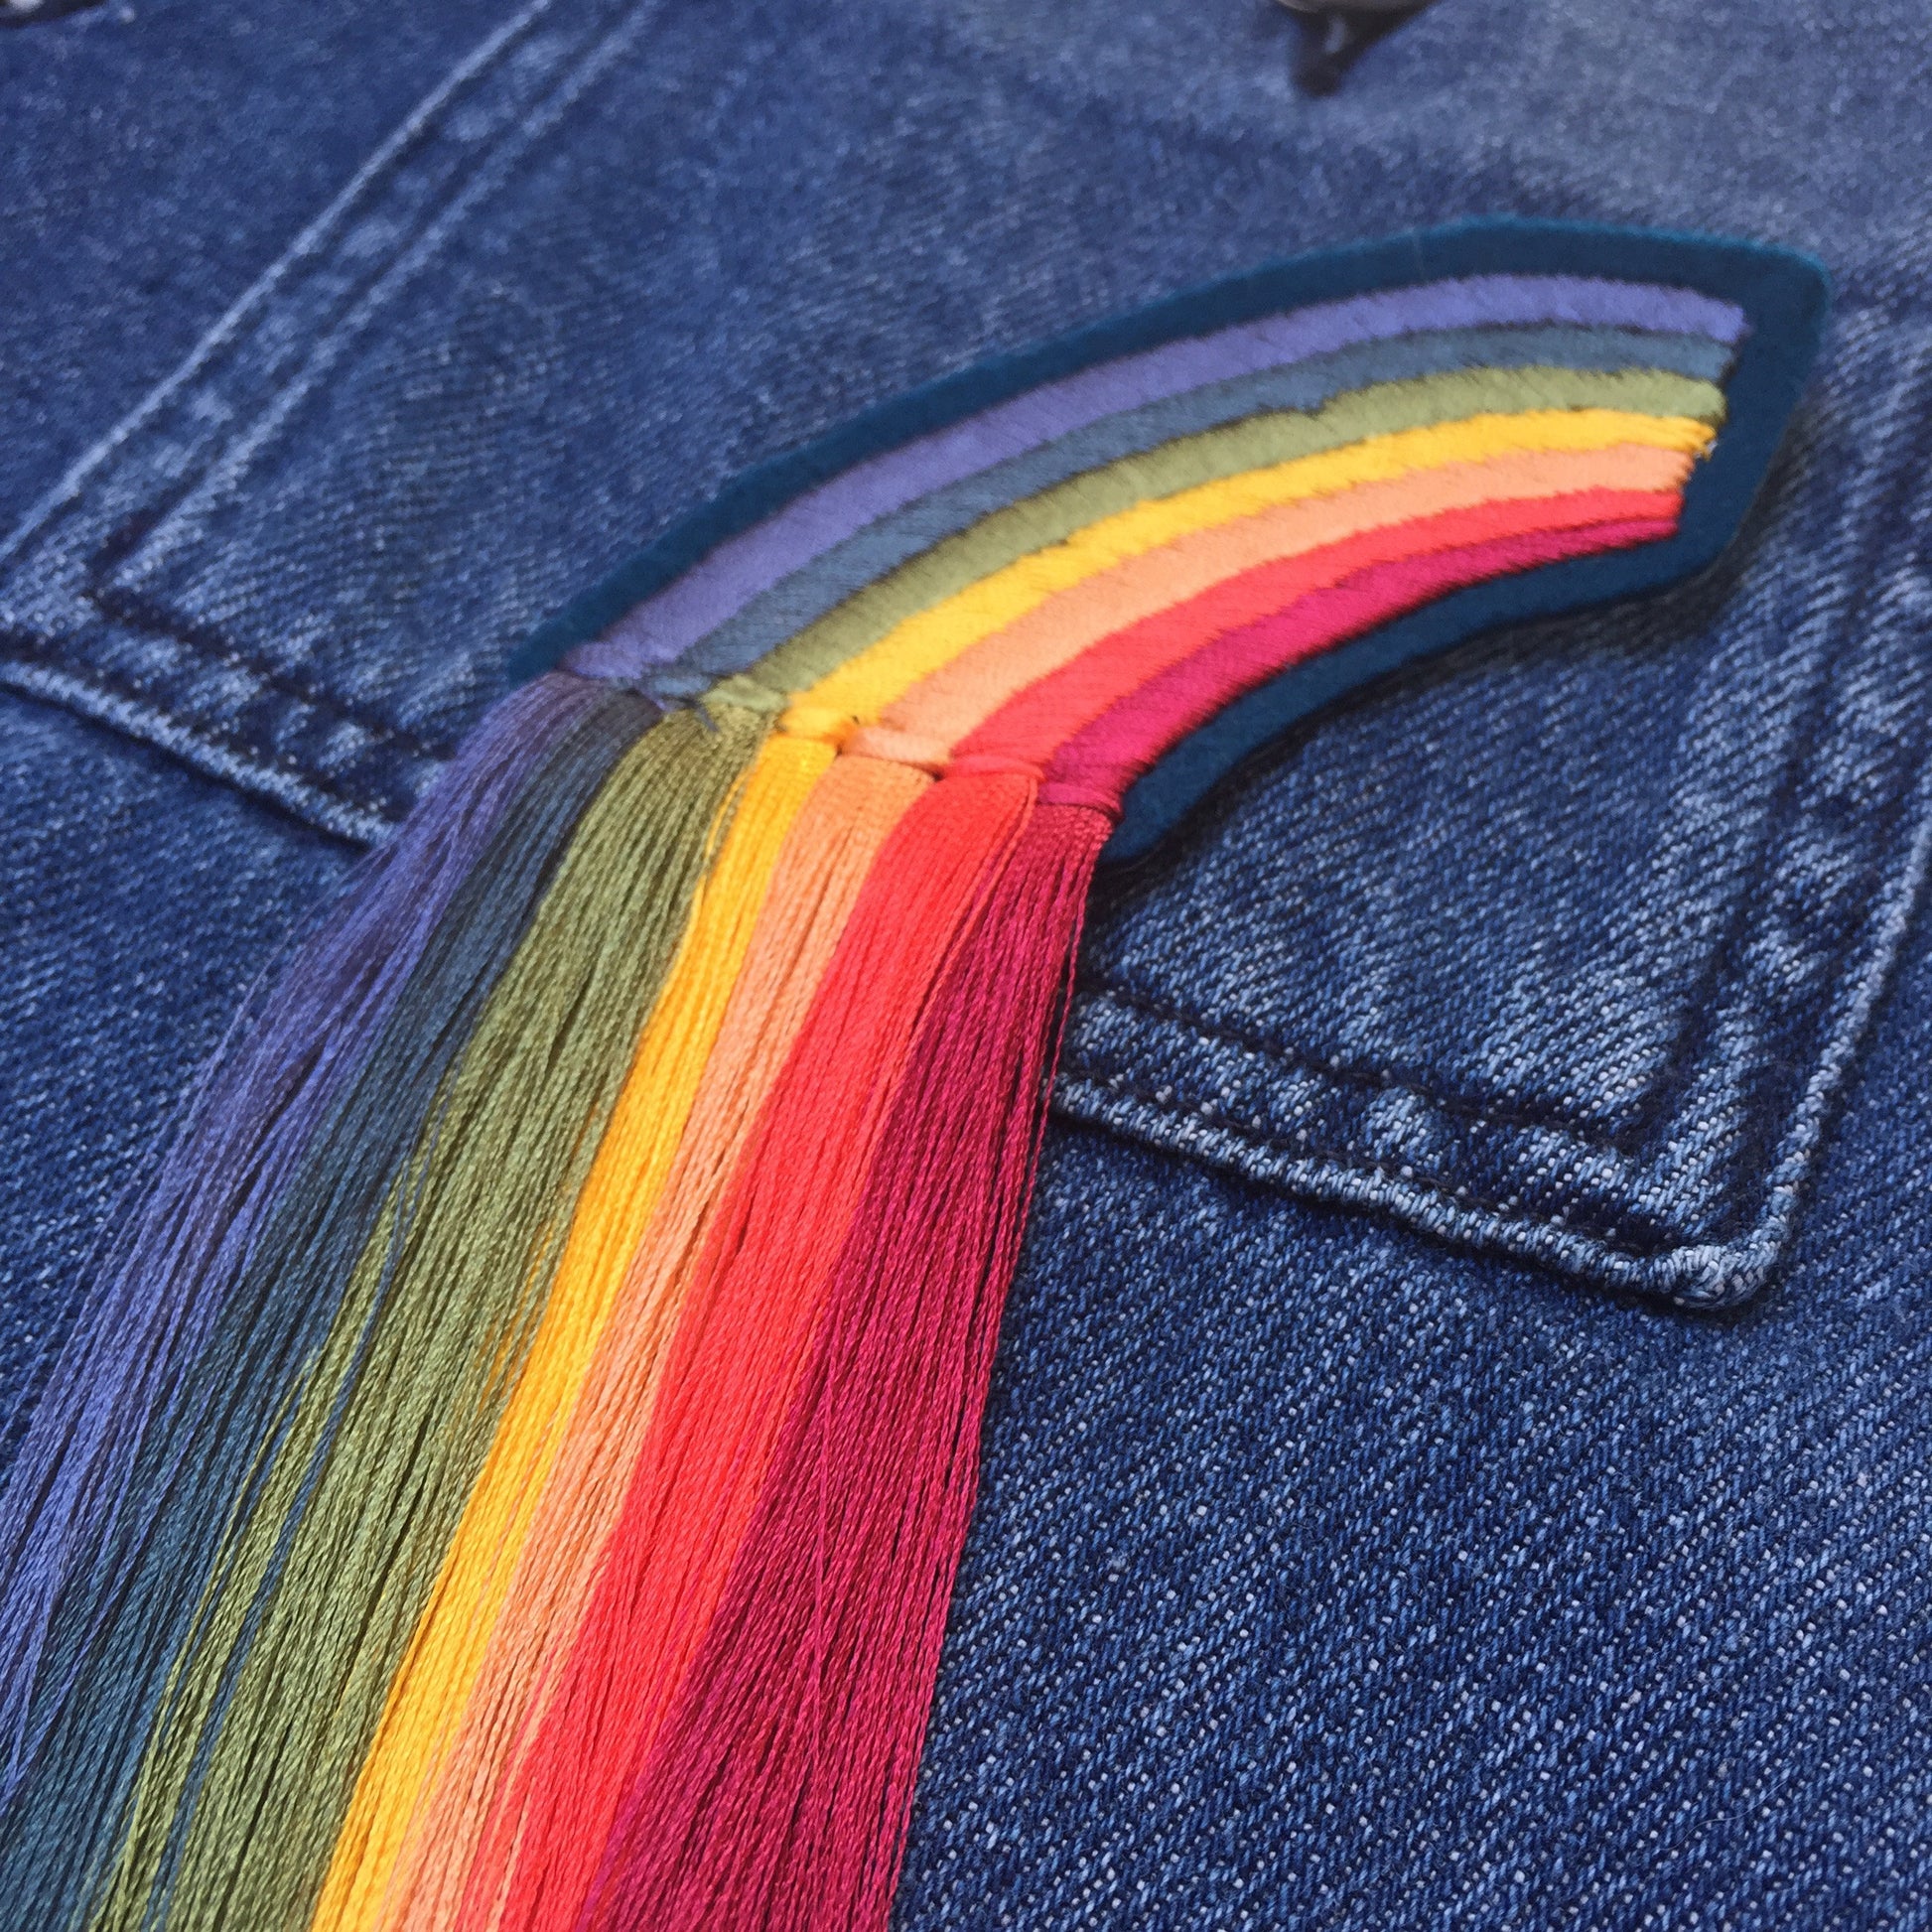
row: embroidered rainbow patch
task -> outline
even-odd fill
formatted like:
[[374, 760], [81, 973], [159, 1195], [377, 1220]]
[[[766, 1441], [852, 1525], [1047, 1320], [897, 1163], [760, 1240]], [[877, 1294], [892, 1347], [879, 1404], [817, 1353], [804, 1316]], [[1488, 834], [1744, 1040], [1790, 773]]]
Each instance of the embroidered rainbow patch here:
[[88, 1304], [0, 1497], [0, 1899], [9, 1921], [51, 1927], [612, 1928], [885, 1926], [897, 1876], [952, 1582], [974, 1498], [980, 1414], [1023, 1225], [1088, 883], [1103, 849], [1142, 850], [1246, 752], [1343, 688], [1500, 622], [1624, 596], [1682, 577], [1719, 553], [1757, 490], [1816, 348], [1827, 297], [1816, 266], [1777, 249], [1583, 227], [1495, 221], [1298, 259], [945, 379], [750, 474], [532, 638], [515, 690], [291, 964], [211, 1070], [159, 1176], [100, 1256]]

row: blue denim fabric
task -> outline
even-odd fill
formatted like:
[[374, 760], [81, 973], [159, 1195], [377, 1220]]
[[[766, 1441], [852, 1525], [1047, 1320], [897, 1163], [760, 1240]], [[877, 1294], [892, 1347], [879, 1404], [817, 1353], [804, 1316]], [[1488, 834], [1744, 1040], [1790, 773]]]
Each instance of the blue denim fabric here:
[[356, 855], [339, 841], [291, 821], [266, 818], [257, 805], [159, 753], [44, 706], [0, 695], [0, 1460], [12, 1451], [28, 1396], [60, 1343], [83, 1283], [82, 1255], [111, 1206], [156, 1157], [195, 1070], [217, 1046], [254, 979], [342, 882]]
[[837, 8], [659, 0], [465, 0], [433, 9], [137, 0], [7, 36], [0, 384], [0, 1411], [13, 1427], [79, 1292], [83, 1251], [260, 968], [433, 775], [531, 626], [746, 465], [945, 369], [1278, 254], [1497, 209], [1731, 232], [1814, 250], [1839, 280], [1839, 318], [1789, 449], [1733, 557], [1663, 600], [1491, 638], [1306, 724], [1097, 898], [1028, 1259], [1002, 1348], [981, 1508], [956, 1608], [899, 1914], [903, 1925], [1928, 1926], [1925, 1251], [1928, 764], [1928, 38], [1909, 4], [1712, 13], [1685, 0], [1444, 0], [1373, 48], [1330, 100], [1292, 91], [1293, 24], [1256, 0], [845, 0]]
[[951, 1623], [897, 1924], [906, 1932], [942, 1927], [1294, 1928], [1294, 1932], [1516, 1932], [1644, 1927], [1863, 1932], [1932, 1924], [1932, 1588], [1926, 1388], [1932, 1381], [1932, 1253], [1925, 1068], [1932, 1062], [1932, 937], [1922, 919], [1784, 1273], [1750, 1308], [1726, 1316], [1680, 1314], [1497, 1261], [1465, 1258], [1370, 1216], [1290, 1202], [1271, 1186], [1074, 1125], [1049, 1137], [1027, 1259], [1010, 1302], [986, 1437], [982, 1489]]
[[112, 0], [94, 16], [0, 39], [0, 86], [8, 139], [0, 147], [0, 200], [5, 206], [6, 304], [0, 306], [0, 521], [10, 525], [67, 468], [170, 374], [235, 300], [284, 253], [305, 214], [334, 197], [423, 93], [500, 18], [500, 0], [440, 0], [435, 8], [396, 8], [371, 0], [336, 0], [327, 8], [197, 7], [178, 0]]
[[[1927, 511], [1911, 414], [1879, 416], [1894, 370], [1863, 383], [1842, 355], [1758, 522], [1715, 576], [1660, 600], [1520, 631], [1300, 734], [1239, 788], [1239, 803], [1140, 867], [1091, 934], [1059, 1098], [1067, 1111], [1321, 1198], [1381, 1208], [1430, 1230], [1553, 1263], [1587, 1278], [1713, 1306], [1743, 1298], [1779, 1264], [1819, 1140], [1914, 903], [1929, 850]], [[1892, 458], [1874, 476], [1858, 458], [1889, 441]]]

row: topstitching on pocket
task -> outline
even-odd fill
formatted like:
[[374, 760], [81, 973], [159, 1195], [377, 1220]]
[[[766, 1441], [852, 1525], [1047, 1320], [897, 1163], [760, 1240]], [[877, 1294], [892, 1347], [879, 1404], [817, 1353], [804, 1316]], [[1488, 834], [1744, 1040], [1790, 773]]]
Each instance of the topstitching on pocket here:
[[594, 81], [630, 47], [650, 9], [638, 0], [532, 0], [465, 58], [166, 381], [84, 456], [0, 547], [0, 684], [52, 699], [143, 737], [341, 835], [363, 842], [383, 837], [452, 749], [448, 717], [474, 715], [476, 668], [459, 654], [432, 670], [431, 688], [367, 638], [355, 664], [319, 666], [298, 610], [254, 609], [243, 626], [154, 593], [158, 573], [205, 542], [219, 506], [241, 492], [274, 488], [259, 461], [305, 404], [326, 391], [337, 366]]
[[[1036, 89], [915, 9], [866, 11], [863, 39], [807, 18], [734, 35], [646, 0], [539, 0], [466, 61], [167, 384], [88, 456], [0, 551], [0, 680], [118, 724], [351, 839], [386, 835], [492, 693], [503, 657], [529, 624], [737, 470], [930, 375], [1280, 252], [1295, 134], [1243, 131], [1255, 168], [1230, 175], [1223, 148]], [[1771, 1268], [1925, 867], [1924, 490], [1913, 459], [1927, 400], [1923, 328], [1856, 305], [1845, 315], [1808, 427], [1743, 555], [1710, 585], [1480, 646], [1305, 731], [1222, 816], [1176, 842], [1097, 918], [1058, 1092], [1061, 1109], [1269, 1180], [1614, 1284], [1713, 1302], [1749, 1292]], [[1443, 196], [1476, 206], [1494, 187], [1452, 172]]]
[[1381, 1212], [1431, 1232], [1692, 1306], [1725, 1306], [1761, 1288], [1785, 1249], [1813, 1163], [1923, 883], [1932, 837], [1929, 767], [1932, 498], [1918, 454], [1932, 396], [1932, 343], [1923, 324], [1863, 309], [1844, 317], [1801, 431], [1737, 555], [1701, 582], [1647, 603], [1513, 633], [1315, 725], [1226, 793], [1218, 816], [1123, 886], [1092, 923], [1056, 1100], [1063, 1113], [1213, 1162], [1305, 1197]]

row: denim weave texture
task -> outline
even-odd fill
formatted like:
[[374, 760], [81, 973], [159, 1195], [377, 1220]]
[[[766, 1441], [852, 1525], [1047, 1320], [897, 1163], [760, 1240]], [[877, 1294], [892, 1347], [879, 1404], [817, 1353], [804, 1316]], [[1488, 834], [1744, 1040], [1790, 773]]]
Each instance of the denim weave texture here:
[[1838, 284], [1821, 369], [1740, 541], [1707, 577], [1645, 602], [1490, 636], [1304, 723], [1096, 895], [1024, 1268], [1011, 1305], [898, 1912], [901, 1927], [1818, 1929], [1932, 1927], [1928, 1126], [1932, 352], [1932, 48], [1919, 7], [1441, 0], [1371, 48], [1328, 99], [1294, 90], [1295, 24], [1263, 0], [452, 0], [435, 8], [135, 0], [4, 37], [0, 345], [0, 1455], [78, 1302], [87, 1250], [262, 972], [435, 776], [532, 627], [743, 469], [945, 371], [1280, 255], [1496, 211], [1734, 234], [1814, 251]]

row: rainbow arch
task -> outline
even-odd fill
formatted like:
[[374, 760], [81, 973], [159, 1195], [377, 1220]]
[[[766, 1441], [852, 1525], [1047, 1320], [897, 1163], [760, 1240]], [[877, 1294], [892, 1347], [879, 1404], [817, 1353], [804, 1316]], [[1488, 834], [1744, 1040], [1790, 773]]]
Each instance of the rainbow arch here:
[[[1417, 621], [1388, 623], [1256, 690], [1178, 742], [1131, 791], [1109, 857], [1145, 851], [1247, 752], [1351, 685], [1496, 624], [1624, 597], [1696, 573], [1725, 548], [1758, 486], [1816, 351], [1829, 292], [1818, 265], [1773, 247], [1584, 224], [1491, 218], [1297, 258], [1172, 298], [928, 384], [750, 471], [534, 632], [512, 663], [525, 676], [564, 657], [594, 676], [654, 672], [670, 692], [742, 666], [732, 649], [771, 642], [822, 613], [813, 596], [850, 594], [927, 545], [1073, 475], [1268, 407], [1312, 410], [1352, 387], [1469, 368], [1651, 369], [1723, 387], [1729, 432], [1693, 467], [1676, 530], [1607, 561], [1586, 559], [1450, 594]], [[692, 648], [707, 629], [717, 631], [681, 676], [662, 661]]]
[[114, 1249], [0, 1502], [0, 1902], [36, 1925], [568, 1928], [885, 1924], [975, 1473], [978, 1422], [1018, 1244], [1088, 883], [1101, 854], [1141, 851], [1250, 749], [1336, 691], [1493, 624], [1623, 596], [1684, 576], [1719, 553], [1758, 488], [1816, 346], [1826, 293], [1816, 266], [1773, 248], [1558, 224], [1490, 221], [1282, 263], [942, 380], [747, 475], [532, 636], [515, 691], [289, 973], [225, 1063]]

